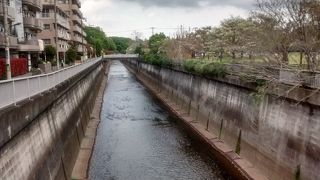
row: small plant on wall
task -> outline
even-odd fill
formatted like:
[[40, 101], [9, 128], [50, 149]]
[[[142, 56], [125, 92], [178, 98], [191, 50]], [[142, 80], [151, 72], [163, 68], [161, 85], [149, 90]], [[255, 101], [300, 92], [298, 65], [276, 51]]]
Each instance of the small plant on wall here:
[[240, 155], [241, 149], [241, 144], [242, 134], [242, 130], [240, 130], [238, 138], [235, 152], [239, 155]]

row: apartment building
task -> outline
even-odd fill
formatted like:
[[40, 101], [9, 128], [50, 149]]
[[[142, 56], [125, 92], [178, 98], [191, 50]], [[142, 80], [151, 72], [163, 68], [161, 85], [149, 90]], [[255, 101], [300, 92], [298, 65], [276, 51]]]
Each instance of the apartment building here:
[[[65, 53], [71, 46], [75, 46], [80, 56], [84, 57], [87, 51], [85, 47], [87, 43], [85, 40], [86, 35], [83, 30], [83, 24], [82, 22], [83, 16], [80, 10], [81, 6], [80, 1], [76, 0], [56, 0], [57, 16], [57, 39], [58, 51], [60, 60], [65, 60]], [[56, 34], [55, 27], [56, 29], [55, 20], [55, 4], [54, 0], [41, 0], [43, 9], [41, 19], [44, 25], [44, 30], [38, 34], [38, 38], [43, 40], [45, 45], [51, 45], [56, 46]]]
[[74, 45], [76, 48], [78, 53], [82, 55], [86, 55], [87, 54], [86, 45], [87, 43], [85, 39], [86, 35], [86, 34], [83, 29], [84, 28], [83, 19], [84, 19], [83, 15], [80, 10], [81, 6], [81, 4], [79, 0], [58, 0], [59, 6], [68, 14], [70, 18], [69, 19], [70, 28], [69, 32], [71, 35], [71, 40], [70, 44]]
[[[10, 52], [12, 58], [24, 58], [28, 59], [29, 71], [32, 63], [36, 64], [40, 53], [44, 49], [42, 40], [37, 40], [37, 34], [41, 32], [43, 28], [42, 23], [39, 18], [41, 15], [41, 8], [42, 8], [40, 0], [5, 0], [7, 8], [6, 9], [9, 30], [8, 31], [9, 38]], [[0, 7], [0, 58], [5, 57], [4, 50], [5, 45], [4, 26], [4, 13], [2, 4], [1, 0]]]
[[[68, 14], [58, 5], [56, 6], [57, 12], [57, 24], [56, 26], [55, 19], [55, 4], [54, 0], [41, 0], [42, 2], [42, 11], [40, 19], [43, 23], [44, 29], [41, 33], [38, 33], [37, 37], [43, 40], [45, 46], [47, 45], [51, 45], [55, 47], [57, 46], [57, 50], [59, 55], [59, 60], [64, 60], [65, 56], [65, 52], [70, 48], [69, 42], [71, 41], [70, 28], [71, 28], [68, 19], [70, 18]], [[56, 29], [57, 27], [57, 31], [56, 33]]]

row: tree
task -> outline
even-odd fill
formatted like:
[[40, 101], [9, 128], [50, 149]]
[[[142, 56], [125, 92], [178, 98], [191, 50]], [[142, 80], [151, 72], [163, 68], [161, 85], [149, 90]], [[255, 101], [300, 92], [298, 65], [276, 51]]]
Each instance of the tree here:
[[66, 64], [70, 64], [74, 62], [75, 62], [75, 61], [77, 58], [77, 52], [74, 46], [72, 46], [67, 50], [66, 55]]
[[44, 50], [45, 55], [47, 60], [51, 62], [53, 62], [56, 55], [56, 48], [51, 45], [47, 45]]
[[103, 51], [112, 51], [116, 49], [115, 43], [111, 40], [113, 39], [108, 38], [104, 32], [100, 27], [94, 27], [88, 26], [84, 28], [84, 30], [87, 34], [86, 39], [92, 46], [95, 50], [98, 56], [100, 56], [101, 55]]
[[255, 16], [260, 18], [262, 22], [267, 19], [272, 20], [273, 26], [267, 33], [272, 35], [274, 43], [274, 50], [280, 52], [282, 55], [282, 62], [288, 62], [288, 52], [291, 50], [297, 50], [306, 55], [308, 66], [309, 69], [314, 71], [316, 67], [318, 61], [317, 56], [319, 49], [318, 27], [314, 25], [316, 18], [316, 13], [314, 13], [313, 9], [319, 7], [319, 2], [314, 0], [309, 1], [305, 0], [258, 0], [258, 10], [255, 11]]
[[111, 37], [111, 38], [115, 45], [116, 49], [119, 53], [125, 54], [126, 52], [126, 51], [132, 42], [133, 41], [129, 38], [119, 37]]
[[156, 34], [150, 37], [148, 42], [149, 48], [151, 53], [155, 54], [159, 53], [159, 50], [165, 39], [167, 39], [167, 38], [164, 33], [158, 33], [160, 34]]

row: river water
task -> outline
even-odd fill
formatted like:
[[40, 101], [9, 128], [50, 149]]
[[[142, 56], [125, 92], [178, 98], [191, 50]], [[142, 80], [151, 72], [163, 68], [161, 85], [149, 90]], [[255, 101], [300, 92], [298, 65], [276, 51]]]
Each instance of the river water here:
[[195, 148], [194, 144], [183, 130], [179, 127], [174, 118], [163, 108], [159, 104], [123, 65], [118, 61], [114, 61], [110, 68], [108, 84], [104, 97], [103, 107], [101, 116], [102, 120], [98, 129], [98, 133], [94, 150], [90, 166], [89, 176], [91, 180], [152, 180], [161, 179], [165, 180], [169, 179], [182, 180], [228, 179], [225, 174], [217, 165], [214, 160], [210, 158], [204, 153]]

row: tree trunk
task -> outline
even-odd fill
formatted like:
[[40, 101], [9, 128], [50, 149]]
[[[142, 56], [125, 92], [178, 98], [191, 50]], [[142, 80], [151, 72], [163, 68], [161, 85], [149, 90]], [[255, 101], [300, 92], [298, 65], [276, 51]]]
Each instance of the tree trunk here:
[[236, 56], [234, 50], [232, 53], [232, 58], [235, 59], [236, 59]]
[[282, 52], [282, 62], [284, 63], [289, 64], [288, 52], [286, 48], [284, 48]]

